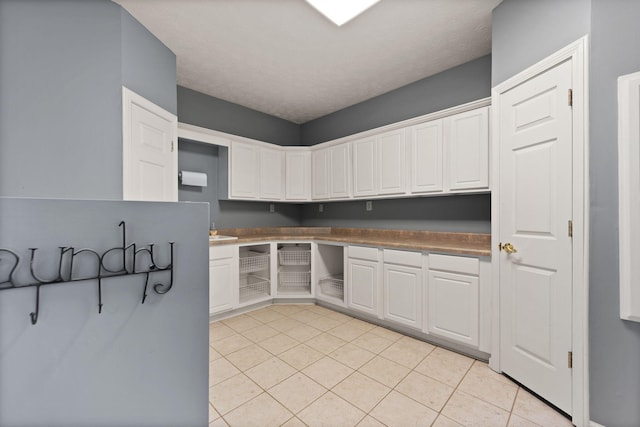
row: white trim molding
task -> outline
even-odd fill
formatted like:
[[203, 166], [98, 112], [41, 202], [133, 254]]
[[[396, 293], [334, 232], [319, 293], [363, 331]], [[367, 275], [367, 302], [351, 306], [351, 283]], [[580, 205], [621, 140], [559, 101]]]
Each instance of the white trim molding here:
[[[492, 126], [494, 130], [499, 128], [500, 108], [500, 96], [511, 89], [567, 60], [572, 60], [573, 104], [573, 196], [573, 247], [572, 270], [573, 285], [572, 296], [572, 343], [573, 347], [572, 404], [572, 423], [579, 427], [590, 425], [589, 410], [588, 333], [589, 222], [589, 173], [588, 62], [588, 36], [585, 36], [502, 83], [492, 89]], [[500, 221], [499, 214], [500, 201], [499, 186], [492, 186], [492, 265], [494, 282], [492, 292], [492, 343], [490, 367], [500, 373], [500, 276], [498, 246], [500, 235], [499, 225]], [[500, 132], [493, 131], [491, 140], [492, 166], [491, 182], [495, 183], [500, 181], [499, 164]]]
[[640, 225], [637, 220], [640, 216], [640, 72], [618, 77], [618, 167], [619, 189], [619, 262], [620, 284], [620, 317], [625, 320], [640, 322], [640, 283], [638, 279], [640, 275], [640, 265], [637, 261], [637, 257], [640, 252]]

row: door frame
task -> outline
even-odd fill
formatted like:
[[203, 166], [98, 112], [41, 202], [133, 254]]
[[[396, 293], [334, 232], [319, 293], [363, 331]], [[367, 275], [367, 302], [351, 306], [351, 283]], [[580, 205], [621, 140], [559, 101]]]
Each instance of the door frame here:
[[500, 139], [499, 124], [501, 95], [537, 75], [542, 73], [567, 60], [572, 59], [573, 103], [573, 118], [572, 131], [573, 135], [572, 186], [573, 199], [572, 310], [572, 346], [573, 358], [572, 381], [572, 421], [577, 426], [589, 426], [588, 324], [589, 232], [589, 174], [588, 63], [588, 36], [586, 35], [532, 66], [492, 88], [492, 134], [491, 138], [492, 186], [491, 198], [492, 238], [492, 271], [494, 279], [492, 287], [492, 338], [490, 368], [501, 373], [500, 358], [500, 259], [498, 245], [500, 240], [499, 215], [501, 198], [499, 193], [500, 171]]

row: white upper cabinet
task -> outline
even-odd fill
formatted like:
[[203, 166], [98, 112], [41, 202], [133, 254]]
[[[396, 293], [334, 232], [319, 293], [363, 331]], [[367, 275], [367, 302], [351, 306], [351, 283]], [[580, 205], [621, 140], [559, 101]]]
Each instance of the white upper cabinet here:
[[442, 192], [443, 188], [443, 120], [440, 119], [429, 122], [413, 126], [409, 129], [409, 136], [410, 140], [408, 146], [411, 182], [410, 187], [411, 192], [416, 194]]
[[285, 200], [299, 200], [301, 201], [310, 200], [311, 162], [311, 153], [308, 151], [287, 151], [285, 154]]
[[260, 150], [258, 146], [250, 144], [232, 141], [230, 153], [230, 195], [232, 198], [249, 199], [256, 199], [260, 196], [259, 185], [259, 176]]
[[350, 147], [348, 143], [345, 143], [329, 148], [329, 164], [330, 198], [334, 199], [341, 198], [348, 198], [350, 195]]
[[317, 200], [328, 199], [330, 194], [329, 185], [329, 149], [319, 149], [321, 150], [312, 151], [311, 155], [312, 183], [312, 199]]
[[[254, 140], [228, 135], [230, 149], [218, 158], [221, 164], [219, 184], [229, 192], [223, 196], [235, 199], [300, 202], [365, 198], [414, 197], [424, 195], [450, 194], [489, 191], [489, 107], [471, 108], [475, 105], [487, 105], [485, 99], [471, 105], [465, 105], [372, 130], [331, 141], [312, 147], [282, 147]], [[216, 144], [208, 134], [207, 142]], [[151, 170], [149, 180], [156, 181]]]
[[377, 168], [377, 150], [376, 137], [374, 136], [352, 142], [353, 158], [353, 183], [354, 187], [353, 192], [354, 197], [364, 197], [377, 195], [377, 181], [378, 177], [376, 176]]
[[260, 180], [259, 184], [260, 192], [260, 199], [267, 200], [283, 200], [284, 160], [284, 153], [280, 150], [264, 148], [260, 148], [260, 163], [259, 167], [260, 175]]
[[406, 157], [405, 150], [405, 128], [400, 129], [382, 134], [377, 137], [378, 169], [376, 174], [378, 177], [378, 194], [401, 194], [405, 192], [405, 178], [406, 174], [405, 161]]
[[404, 128], [352, 142], [353, 156], [353, 165], [354, 197], [363, 197], [385, 195], [401, 194], [405, 192], [406, 159], [405, 144], [405, 132]]
[[445, 121], [447, 154], [448, 188], [451, 191], [487, 189], [489, 185], [489, 138], [488, 125], [489, 107], [485, 107], [447, 117]]

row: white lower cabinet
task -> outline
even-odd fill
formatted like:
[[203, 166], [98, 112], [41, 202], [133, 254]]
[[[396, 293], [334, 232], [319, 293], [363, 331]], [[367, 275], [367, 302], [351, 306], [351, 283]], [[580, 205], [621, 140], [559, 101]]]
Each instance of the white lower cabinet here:
[[383, 268], [383, 286], [384, 290], [383, 305], [383, 317], [388, 320], [418, 329], [422, 327], [422, 253], [384, 249], [383, 254], [384, 263]]
[[479, 260], [476, 258], [431, 254], [429, 258], [428, 287], [428, 311], [427, 333], [450, 339], [454, 341], [474, 347], [479, 347], [480, 324], [479, 317]]
[[351, 246], [348, 249], [347, 274], [347, 304], [348, 308], [360, 311], [375, 316], [379, 316], [379, 272], [378, 249], [365, 247]]
[[210, 247], [210, 315], [216, 314], [277, 298], [310, 298], [352, 311], [354, 315], [360, 314], [384, 320], [390, 325], [413, 329], [424, 334], [485, 352], [491, 350], [491, 261], [486, 257], [448, 255], [350, 245], [344, 246], [338, 243], [292, 242], [283, 243], [272, 242], [250, 245], [231, 245]]
[[209, 311], [211, 315], [216, 314], [236, 308], [238, 304], [238, 247], [234, 245], [227, 245], [223, 246], [214, 246], [209, 248]]

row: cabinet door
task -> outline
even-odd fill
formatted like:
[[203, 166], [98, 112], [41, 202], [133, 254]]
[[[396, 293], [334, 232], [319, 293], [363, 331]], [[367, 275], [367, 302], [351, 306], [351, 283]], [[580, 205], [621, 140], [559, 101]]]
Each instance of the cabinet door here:
[[327, 148], [315, 151], [312, 151], [311, 157], [312, 161], [312, 199], [314, 200], [329, 199], [329, 177], [328, 173], [329, 169], [329, 157]]
[[488, 121], [488, 106], [480, 109], [470, 111], [452, 116], [446, 119], [448, 155], [447, 165], [448, 169], [448, 179], [449, 189], [453, 191], [459, 190], [480, 189], [488, 189], [489, 177], [489, 144]]
[[284, 172], [283, 151], [261, 148], [260, 151], [260, 198], [268, 200], [281, 200], [283, 197], [283, 178]]
[[361, 197], [377, 195], [377, 165], [376, 138], [372, 137], [356, 141], [352, 143], [353, 155], [353, 173], [354, 197]]
[[233, 141], [231, 146], [230, 155], [230, 194], [232, 198], [251, 199], [257, 199], [259, 195], [259, 184], [258, 180], [259, 160], [259, 151], [258, 147]]
[[286, 167], [285, 180], [285, 196], [286, 200], [310, 200], [311, 156], [310, 152], [299, 152], [286, 152], [285, 163]]
[[350, 159], [349, 152], [350, 145], [347, 143], [332, 147], [329, 150], [330, 190], [330, 198], [346, 198], [350, 196], [349, 185], [349, 178], [350, 172], [349, 163]]
[[225, 258], [223, 259], [214, 259], [209, 261], [209, 296], [210, 314], [214, 314], [233, 309], [236, 305], [235, 298], [236, 281], [234, 279], [238, 274], [232, 258]]
[[421, 269], [417, 268], [384, 263], [384, 318], [396, 322], [412, 327], [417, 328], [421, 328], [422, 276]]
[[377, 295], [378, 291], [378, 262], [348, 258], [348, 293], [347, 304], [349, 308], [355, 309], [373, 315], [378, 315]]
[[443, 120], [437, 120], [418, 125], [412, 127], [410, 133], [411, 137], [409, 150], [410, 156], [411, 184], [411, 193], [424, 193], [439, 192], [443, 191]]
[[378, 157], [378, 169], [377, 173], [378, 179], [378, 194], [400, 194], [405, 192], [405, 177], [406, 173], [405, 162], [406, 155], [405, 148], [405, 130], [401, 129], [395, 131], [389, 132], [379, 135], [377, 139]]
[[428, 295], [428, 331], [433, 334], [448, 338], [461, 343], [477, 347], [479, 334], [479, 317], [478, 306], [479, 302], [478, 277], [430, 270], [429, 274]]

